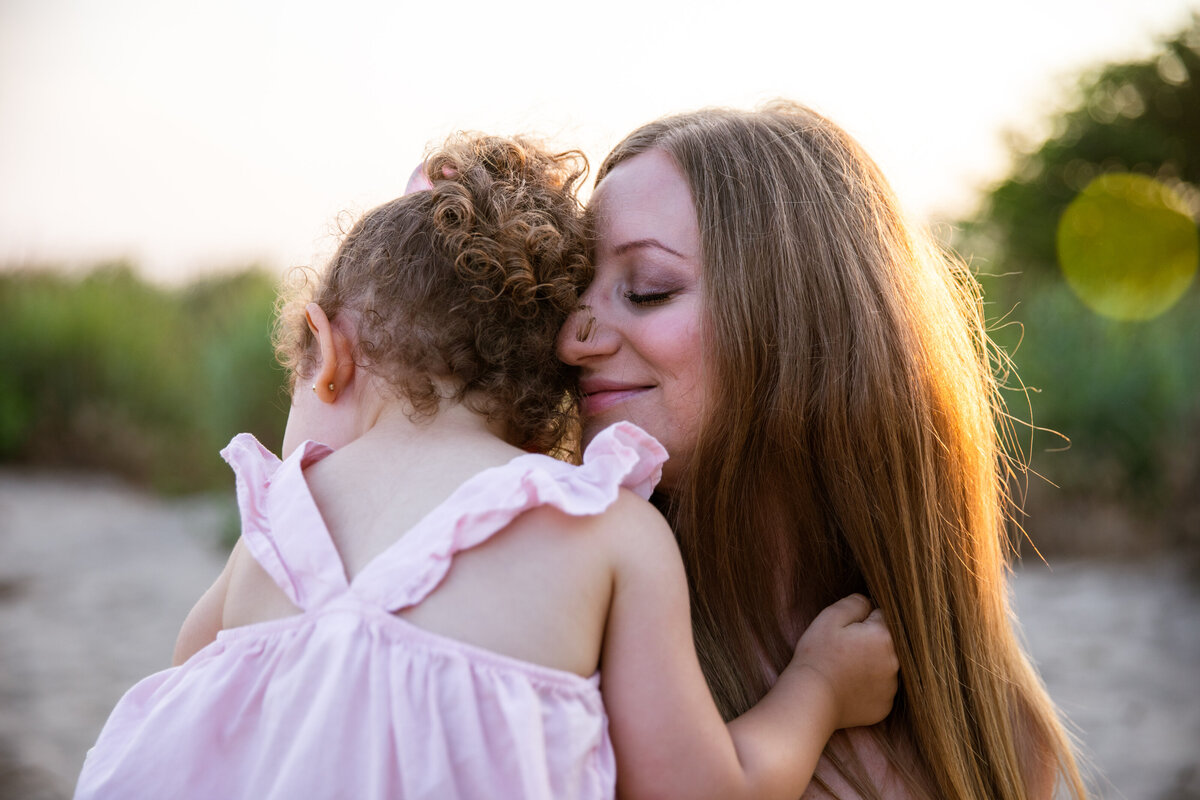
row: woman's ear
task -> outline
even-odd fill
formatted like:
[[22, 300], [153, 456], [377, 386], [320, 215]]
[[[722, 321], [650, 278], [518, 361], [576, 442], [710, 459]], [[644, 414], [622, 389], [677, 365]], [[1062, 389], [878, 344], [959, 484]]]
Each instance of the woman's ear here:
[[309, 303], [305, 310], [307, 323], [316, 340], [320, 355], [320, 362], [313, 378], [313, 390], [322, 402], [333, 403], [354, 377], [353, 342], [344, 330], [331, 322], [321, 307], [315, 303]]

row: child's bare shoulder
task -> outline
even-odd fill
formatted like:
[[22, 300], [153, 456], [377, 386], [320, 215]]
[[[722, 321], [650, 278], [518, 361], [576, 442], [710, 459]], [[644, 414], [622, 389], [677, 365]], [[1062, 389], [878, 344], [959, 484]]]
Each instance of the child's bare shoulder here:
[[618, 578], [635, 574], [654, 573], [645, 577], [657, 578], [663, 570], [674, 570], [681, 561], [677, 543], [669, 524], [654, 506], [630, 490], [621, 489], [616, 500], [601, 514], [582, 516], [571, 516], [554, 509], [543, 509], [546, 513], [530, 518], [531, 523], [555, 528], [555, 536], [566, 542], [573, 542], [591, 557], [605, 562]]
[[665, 519], [651, 504], [630, 490], [621, 488], [614, 502], [599, 514], [574, 515], [548, 505], [533, 509], [521, 515], [510, 527], [510, 532], [523, 532], [530, 535], [546, 535], [577, 542], [583, 546], [623, 552], [629, 548], [675, 546], [673, 534]]
[[600, 523], [610, 537], [619, 537], [624, 545], [626, 539], [631, 539], [644, 544], [635, 546], [662, 546], [664, 538], [674, 546], [674, 535], [662, 514], [650, 503], [632, 491], [622, 488], [617, 499], [605, 514], [601, 515]]

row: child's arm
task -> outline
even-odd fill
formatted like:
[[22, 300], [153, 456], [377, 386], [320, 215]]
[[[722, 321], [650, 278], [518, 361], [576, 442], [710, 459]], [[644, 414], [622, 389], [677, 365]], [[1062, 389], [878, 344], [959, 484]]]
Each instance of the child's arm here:
[[215, 639], [223, 625], [224, 605], [233, 564], [243, 546], [240, 538], [235, 545], [225, 566], [219, 576], [195, 604], [183, 622], [175, 646], [172, 662], [172, 666], [178, 666]]
[[879, 723], [890, 712], [898, 684], [898, 661], [880, 609], [873, 609], [867, 598], [856, 594], [842, 599], [822, 611], [804, 633], [796, 647], [794, 657], [769, 693], [756, 705], [728, 725], [746, 775], [755, 773], [784, 796], [797, 796], [787, 792], [792, 780], [802, 781], [801, 790], [808, 784], [829, 736], [838, 729]]
[[798, 644], [795, 658], [763, 701], [728, 725], [723, 722], [702, 675], [692, 640], [686, 580], [675, 539], [662, 518], [645, 504], [619, 502], [612, 510], [615, 552], [614, 587], [603, 651], [601, 683], [617, 758], [618, 794], [623, 798], [797, 798], [808, 784], [827, 739], [837, 728], [876, 723], [888, 714], [897, 685], [897, 663], [887, 630], [863, 597], [849, 597], [821, 613]]

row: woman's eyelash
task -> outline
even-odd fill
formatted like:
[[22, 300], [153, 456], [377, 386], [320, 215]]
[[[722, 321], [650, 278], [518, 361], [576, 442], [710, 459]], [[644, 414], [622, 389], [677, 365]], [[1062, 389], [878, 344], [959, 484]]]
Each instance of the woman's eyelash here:
[[649, 306], [658, 305], [667, 302], [671, 297], [673, 293], [669, 292], [638, 293], [633, 291], [626, 291], [624, 294], [625, 298], [635, 305], [642, 306]]

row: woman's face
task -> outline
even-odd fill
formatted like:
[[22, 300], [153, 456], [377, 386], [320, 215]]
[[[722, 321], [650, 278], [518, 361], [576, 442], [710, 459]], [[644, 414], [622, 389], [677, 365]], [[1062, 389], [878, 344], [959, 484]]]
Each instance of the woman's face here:
[[[669, 488], [694, 449], [707, 390], [702, 345], [702, 295], [699, 227], [688, 183], [667, 153], [653, 149], [622, 162], [608, 173], [591, 200], [597, 235], [594, 278], [581, 300], [588, 308], [575, 314], [559, 333], [558, 350], [561, 360], [580, 368], [585, 443], [606, 426], [621, 420], [633, 421], [666, 446], [671, 458], [664, 467], [662, 485]], [[585, 342], [577, 340], [590, 313], [597, 320]]]

